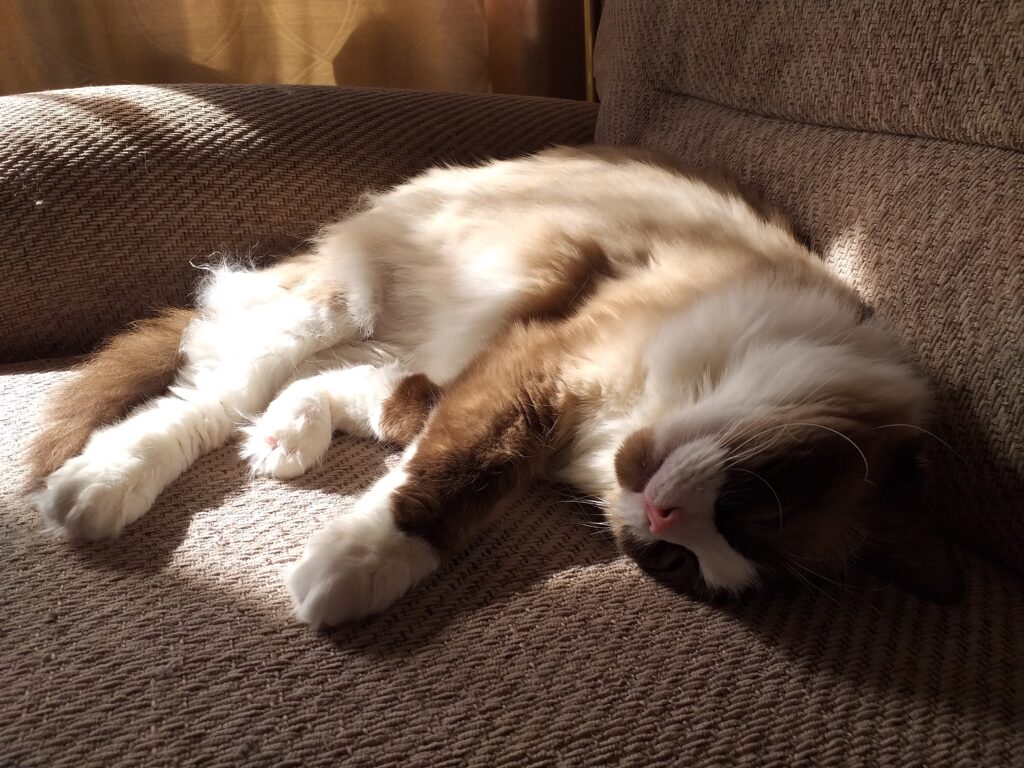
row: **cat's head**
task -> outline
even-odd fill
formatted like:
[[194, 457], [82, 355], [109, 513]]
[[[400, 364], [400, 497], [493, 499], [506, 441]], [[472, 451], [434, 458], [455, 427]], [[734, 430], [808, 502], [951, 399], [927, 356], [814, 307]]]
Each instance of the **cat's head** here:
[[881, 393], [866, 391], [858, 398], [816, 398], [790, 405], [723, 410], [694, 408], [633, 432], [621, 445], [616, 456], [616, 473], [622, 490], [608, 517], [621, 547], [651, 575], [677, 590], [700, 597], [730, 597], [771, 582], [832, 580], [855, 567], [867, 567], [910, 591], [936, 602], [954, 602], [962, 592], [962, 578], [954, 552], [933, 528], [920, 506], [923, 474], [922, 430], [879, 415]]

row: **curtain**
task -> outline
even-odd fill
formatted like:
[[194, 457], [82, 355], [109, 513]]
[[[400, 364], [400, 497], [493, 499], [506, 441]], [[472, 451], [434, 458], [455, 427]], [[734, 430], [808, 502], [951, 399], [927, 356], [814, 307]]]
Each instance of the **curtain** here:
[[201, 82], [336, 84], [460, 91], [515, 93], [581, 98], [586, 94], [584, 22], [586, 0], [0, 0], [0, 94], [99, 84]]

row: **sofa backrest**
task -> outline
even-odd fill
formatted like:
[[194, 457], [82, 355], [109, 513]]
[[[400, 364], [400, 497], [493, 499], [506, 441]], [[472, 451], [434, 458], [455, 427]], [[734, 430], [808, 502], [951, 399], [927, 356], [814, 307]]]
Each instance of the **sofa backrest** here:
[[961, 541], [1024, 573], [1024, 133], [1024, 5], [999, 0], [892, 3], [862, 0], [842, 4], [797, 0], [766, 4], [735, 0], [607, 0], [599, 31], [595, 67], [601, 104], [596, 138], [599, 143], [646, 146], [666, 151], [699, 165], [723, 167], [752, 185], [793, 219], [797, 231], [893, 325], [935, 384], [938, 399], [935, 432], [955, 450], [935, 449], [936, 514]]
[[305, 86], [191, 84], [151, 86], [121, 85], [0, 97], [0, 363], [85, 352], [110, 334], [164, 306], [179, 306], [190, 300], [208, 264], [222, 262], [265, 264], [305, 245], [321, 226], [344, 216], [365, 191], [383, 189], [434, 165], [527, 154], [555, 143], [591, 143], [596, 106], [587, 103], [519, 96]]

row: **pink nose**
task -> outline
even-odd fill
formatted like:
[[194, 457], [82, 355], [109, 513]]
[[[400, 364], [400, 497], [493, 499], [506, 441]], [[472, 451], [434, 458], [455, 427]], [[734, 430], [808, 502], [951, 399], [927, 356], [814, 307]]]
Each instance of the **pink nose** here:
[[659, 534], [671, 528], [676, 522], [681, 514], [681, 510], [678, 508], [663, 509], [655, 505], [648, 499], [644, 496], [645, 513], [650, 525], [650, 531], [655, 534]]

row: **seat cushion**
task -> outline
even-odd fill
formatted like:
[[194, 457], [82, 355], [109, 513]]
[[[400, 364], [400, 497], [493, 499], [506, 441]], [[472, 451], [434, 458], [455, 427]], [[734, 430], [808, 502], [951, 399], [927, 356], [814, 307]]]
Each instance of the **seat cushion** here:
[[1018, 584], [990, 565], [969, 559], [967, 601], [957, 608], [937, 608], [876, 583], [853, 590], [769, 594], [733, 608], [712, 608], [672, 594], [641, 576], [558, 490], [544, 487], [526, 496], [472, 546], [386, 614], [356, 626], [318, 635], [292, 621], [280, 574], [314, 531], [338, 513], [395, 457], [370, 442], [339, 436], [321, 468], [292, 483], [250, 479], [231, 445], [205, 458], [169, 488], [149, 513], [116, 541], [80, 546], [41, 533], [39, 521], [18, 493], [20, 456], [45, 393], [66, 374], [62, 360], [0, 368], [2, 414], [0, 574], [0, 766], [226, 765], [550, 765], [847, 764], [1010, 765], [1024, 753], [1024, 601]]

